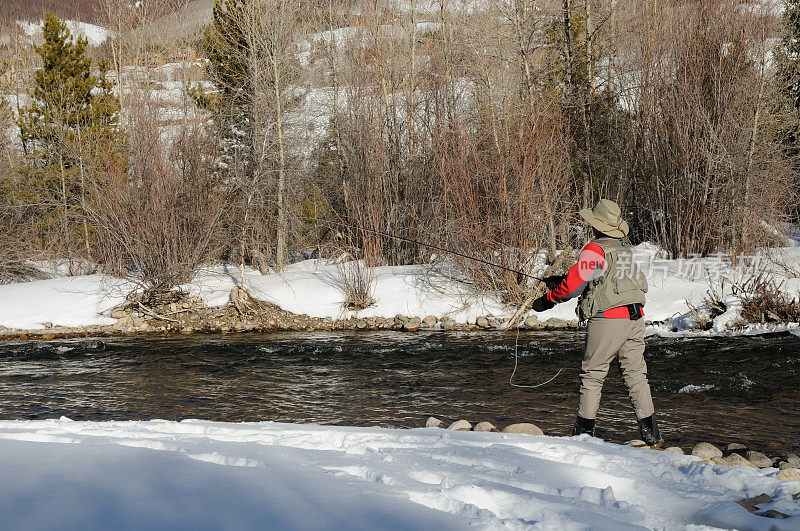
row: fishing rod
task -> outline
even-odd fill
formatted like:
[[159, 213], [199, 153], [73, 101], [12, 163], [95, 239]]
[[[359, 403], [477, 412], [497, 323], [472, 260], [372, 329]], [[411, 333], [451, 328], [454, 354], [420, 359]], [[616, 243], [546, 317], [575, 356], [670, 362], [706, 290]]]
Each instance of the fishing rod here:
[[510, 272], [515, 273], [534, 280], [545, 282], [543, 278], [533, 275], [489, 261], [452, 250], [433, 244], [423, 242], [407, 237], [392, 234], [376, 229], [367, 228], [342, 222], [323, 220], [317, 220], [330, 224], [337, 225], [378, 235], [433, 249], [449, 254], [501, 269]]

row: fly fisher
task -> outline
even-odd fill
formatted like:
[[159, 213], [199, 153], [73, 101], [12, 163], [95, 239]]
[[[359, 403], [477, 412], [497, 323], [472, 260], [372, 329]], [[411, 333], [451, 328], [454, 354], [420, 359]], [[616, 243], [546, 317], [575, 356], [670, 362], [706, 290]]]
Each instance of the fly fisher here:
[[613, 201], [601, 199], [593, 209], [583, 209], [578, 213], [594, 230], [594, 238], [581, 250], [577, 263], [568, 270], [567, 274], [551, 284], [552, 289], [534, 301], [532, 307], [537, 312], [545, 311], [564, 301], [578, 297], [577, 312], [579, 320], [586, 323], [586, 337], [581, 368], [579, 404], [573, 435], [586, 433], [594, 437], [596, 417], [599, 407], [603, 382], [615, 357], [619, 360], [623, 379], [636, 414], [641, 438], [647, 445], [656, 446], [662, 444], [663, 440], [657, 425], [644, 356], [644, 312], [645, 298], [648, 287], [645, 275], [635, 266], [631, 245], [623, 240], [629, 232], [628, 224], [622, 219], [620, 207]]

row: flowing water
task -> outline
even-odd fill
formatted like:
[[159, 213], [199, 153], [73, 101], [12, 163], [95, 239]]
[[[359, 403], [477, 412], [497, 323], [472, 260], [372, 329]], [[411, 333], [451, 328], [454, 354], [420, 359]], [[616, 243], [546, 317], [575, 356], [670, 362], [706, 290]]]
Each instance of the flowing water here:
[[[523, 333], [518, 338], [519, 367], [515, 381], [521, 384], [539, 384], [563, 370], [553, 381], [533, 390], [511, 387], [508, 382], [514, 363], [516, 335], [496, 333], [303, 333], [155, 338], [114, 338], [0, 343], [0, 419], [40, 419], [67, 416], [75, 420], [206, 419], [224, 421], [272, 421], [395, 427], [421, 427], [429, 414], [448, 420], [490, 421], [501, 427], [510, 422], [531, 421], [552, 435], [568, 434], [574, 421], [583, 335], [579, 332]], [[720, 444], [741, 440], [760, 450], [800, 451], [800, 337], [787, 334], [755, 337], [696, 339], [648, 338], [646, 355], [656, 408], [669, 442], [688, 447], [701, 439]], [[616, 443], [637, 437], [634, 416], [616, 366], [611, 366], [598, 419], [598, 435]]]

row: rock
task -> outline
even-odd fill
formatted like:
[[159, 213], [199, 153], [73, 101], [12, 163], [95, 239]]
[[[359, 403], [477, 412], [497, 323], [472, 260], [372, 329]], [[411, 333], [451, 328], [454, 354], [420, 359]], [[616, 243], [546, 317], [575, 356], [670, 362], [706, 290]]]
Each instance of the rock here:
[[686, 453], [679, 447], [669, 447], [663, 450], [665, 452], [671, 453], [679, 455], [683, 455]]
[[45, 329], [49, 329], [53, 328], [53, 323], [51, 322], [43, 322], [42, 324]]
[[759, 468], [750, 461], [737, 453], [731, 453], [726, 459], [729, 466], [743, 466], [753, 468]]
[[549, 318], [545, 323], [545, 328], [550, 329], [561, 329], [567, 327], [567, 322], [562, 319], [556, 318]]
[[469, 431], [472, 429], [472, 425], [468, 421], [464, 420], [458, 420], [449, 425], [447, 429], [449, 430], [464, 431]]
[[774, 500], [767, 494], [763, 493], [755, 497], [742, 499], [736, 502], [739, 504], [750, 512], [753, 512], [757, 510], [757, 505], [760, 504], [770, 503]]
[[442, 427], [442, 421], [437, 418], [433, 417], [429, 417], [426, 421], [425, 426], [427, 428], [434, 427], [438, 428]]
[[124, 309], [120, 308], [116, 308], [111, 311], [110, 316], [115, 319], [120, 319], [126, 316], [126, 312]]
[[728, 444], [725, 449], [724, 455], [729, 455], [734, 452], [739, 453], [747, 453], [748, 448], [745, 444], [733, 442]]
[[432, 328], [437, 324], [438, 320], [435, 316], [431, 315], [429, 315], [425, 317], [422, 321], [426, 327], [431, 328]]
[[367, 322], [363, 320], [358, 320], [356, 323], [356, 327], [359, 329], [365, 329], [367, 326]]
[[626, 442], [624, 444], [628, 446], [635, 447], [643, 447], [648, 446], [646, 442], [643, 441], [638, 439], [634, 439]]
[[500, 432], [492, 423], [488, 422], [479, 422], [473, 429], [473, 431], [480, 432]]
[[421, 320], [417, 316], [406, 321], [403, 325], [404, 330], [411, 332], [418, 331], [421, 326]]
[[763, 517], [777, 519], [785, 519], [790, 517], [787, 514], [774, 510], [771, 509], [766, 511], [761, 515]]
[[798, 492], [792, 495], [793, 500], [797, 500], [800, 499], [800, 491], [798, 491]]
[[791, 468], [785, 468], [787, 469], [780, 470], [777, 475], [777, 479], [784, 481], [800, 481], [800, 473], [797, 469]]
[[746, 457], [751, 463], [758, 468], [767, 468], [773, 466], [772, 460], [762, 453], [754, 451], [746, 451]]
[[476, 325], [479, 327], [484, 328], [488, 328], [490, 327], [489, 320], [484, 316], [479, 316], [476, 321]]
[[706, 459], [710, 459], [714, 457], [722, 457], [722, 452], [718, 448], [711, 444], [706, 442], [700, 442], [695, 445], [692, 450], [691, 455], [700, 457]]
[[458, 328], [458, 323], [457, 325], [456, 321], [449, 317], [444, 317], [441, 321], [442, 328], [445, 330], [454, 330]]
[[489, 327], [493, 329], [497, 329], [501, 328], [503, 323], [500, 320], [496, 319], [490, 319], [489, 322]]
[[717, 465], [724, 466], [730, 466], [730, 464], [726, 458], [722, 457], [712, 457], [711, 460], [712, 463]]
[[524, 325], [526, 328], [533, 329], [537, 328], [541, 325], [540, 324], [537, 317], [535, 316], [528, 316], [524, 321]]
[[777, 468], [780, 470], [783, 470], [789, 468], [793, 468], [790, 463], [789, 463], [785, 461], [780, 461], [778, 464]]
[[800, 468], [800, 457], [795, 454], [791, 453], [790, 453], [786, 455], [786, 460], [791, 466], [796, 468]]
[[539, 435], [544, 435], [543, 431], [535, 425], [530, 423], [516, 423], [505, 427], [502, 431], [502, 433], [520, 434]]

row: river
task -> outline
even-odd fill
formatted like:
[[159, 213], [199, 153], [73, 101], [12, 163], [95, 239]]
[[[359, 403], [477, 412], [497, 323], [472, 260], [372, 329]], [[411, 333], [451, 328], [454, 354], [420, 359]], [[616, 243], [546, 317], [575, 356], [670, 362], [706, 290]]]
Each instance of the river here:
[[[501, 427], [512, 422], [533, 421], [548, 434], [567, 435], [574, 421], [583, 334], [579, 332], [525, 333], [442, 333], [361, 332], [357, 333], [294, 333], [217, 336], [173, 336], [161, 338], [108, 338], [0, 343], [0, 419], [40, 419], [64, 416], [77, 420], [208, 419], [222, 421], [271, 421], [391, 427], [420, 427], [429, 414], [448, 420], [464, 418], [474, 423], [485, 419]], [[753, 337], [688, 339], [648, 337], [646, 358], [657, 411], [668, 442], [688, 449], [697, 441], [706, 440], [719, 445], [740, 440], [759, 450], [800, 451], [800, 337], [785, 334]], [[611, 366], [598, 419], [598, 436], [617, 443], [638, 437], [633, 412], [616, 366]], [[533, 390], [508, 385], [516, 350], [520, 361], [515, 383], [536, 384], [550, 380], [561, 368], [561, 373], [551, 382]]]

